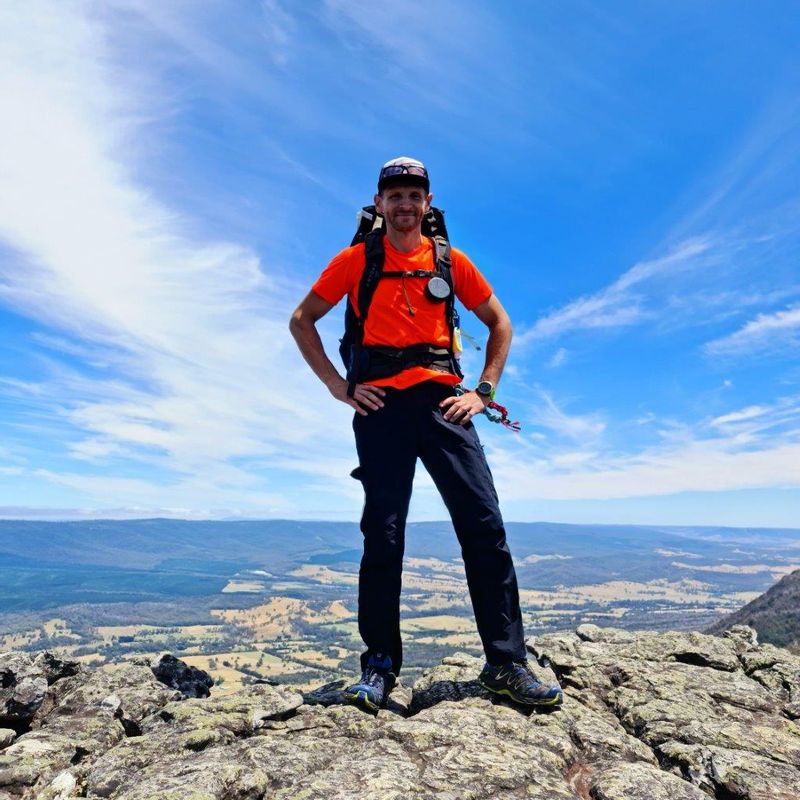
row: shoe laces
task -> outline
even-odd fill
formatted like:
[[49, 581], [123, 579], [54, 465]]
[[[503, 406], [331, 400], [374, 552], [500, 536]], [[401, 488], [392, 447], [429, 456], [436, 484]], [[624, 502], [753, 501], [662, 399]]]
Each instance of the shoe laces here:
[[512, 684], [517, 688], [521, 690], [534, 690], [542, 685], [534, 676], [527, 661], [513, 661], [509, 668], [514, 671], [511, 680]]
[[361, 683], [365, 685], [376, 687], [382, 687], [385, 681], [386, 677], [384, 672], [372, 666], [368, 666], [363, 670]]

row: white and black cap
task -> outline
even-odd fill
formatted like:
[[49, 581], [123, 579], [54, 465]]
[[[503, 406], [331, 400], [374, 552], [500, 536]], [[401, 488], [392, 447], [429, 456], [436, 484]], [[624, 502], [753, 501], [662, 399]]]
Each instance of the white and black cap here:
[[427, 169], [421, 161], [405, 156], [401, 156], [385, 163], [381, 169], [378, 182], [378, 192], [395, 185], [406, 185], [419, 186], [424, 189], [426, 193], [430, 191], [430, 183]]

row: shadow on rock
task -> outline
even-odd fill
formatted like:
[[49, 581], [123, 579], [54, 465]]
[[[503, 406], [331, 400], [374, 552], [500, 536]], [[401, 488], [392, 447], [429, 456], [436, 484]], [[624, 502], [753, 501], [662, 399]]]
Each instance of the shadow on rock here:
[[543, 714], [548, 714], [558, 710], [558, 707], [546, 708], [536, 708], [522, 705], [484, 689], [477, 680], [438, 680], [423, 689], [415, 689], [410, 706], [410, 713], [414, 714], [443, 702], [459, 702], [469, 698], [479, 698], [488, 700], [494, 705], [501, 705], [513, 709], [526, 717], [536, 713]]
[[[344, 696], [343, 692], [348, 683], [344, 680], [337, 680], [302, 694], [304, 701], [307, 705], [320, 705], [324, 706], [343, 705], [352, 705]], [[398, 682], [389, 697], [384, 710], [405, 717], [410, 716], [411, 690]], [[374, 716], [373, 712], [363, 709], [366, 714]]]

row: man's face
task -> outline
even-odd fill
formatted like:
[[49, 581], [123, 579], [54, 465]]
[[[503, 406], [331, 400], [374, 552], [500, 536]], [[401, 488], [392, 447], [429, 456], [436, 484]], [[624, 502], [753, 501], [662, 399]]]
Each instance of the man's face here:
[[378, 211], [385, 217], [388, 226], [399, 232], [411, 232], [420, 227], [423, 218], [429, 209], [433, 194], [426, 194], [424, 190], [417, 186], [406, 186], [400, 185], [385, 189], [381, 194], [375, 195], [375, 204]]

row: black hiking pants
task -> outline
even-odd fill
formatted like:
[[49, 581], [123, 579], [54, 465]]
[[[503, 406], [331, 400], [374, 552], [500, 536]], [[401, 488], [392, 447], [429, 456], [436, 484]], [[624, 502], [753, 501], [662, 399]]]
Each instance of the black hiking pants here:
[[437, 487], [450, 514], [460, 545], [477, 626], [488, 663], [500, 664], [526, 656], [516, 576], [490, 471], [472, 421], [464, 426], [445, 421], [438, 403], [454, 393], [452, 387], [429, 381], [401, 390], [387, 388], [383, 408], [365, 415], [355, 414], [353, 424], [360, 466], [352, 473], [365, 487], [365, 503], [361, 524], [365, 545], [359, 573], [359, 632], [368, 650], [361, 657], [363, 669], [371, 653], [389, 653], [396, 675], [402, 664], [399, 606], [405, 527], [417, 457], [421, 459]]

